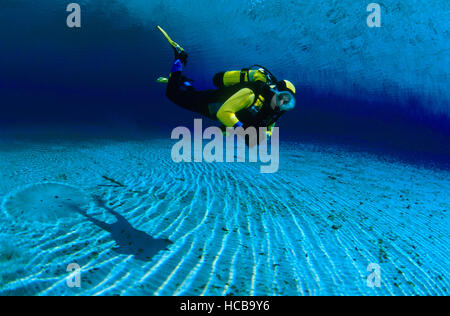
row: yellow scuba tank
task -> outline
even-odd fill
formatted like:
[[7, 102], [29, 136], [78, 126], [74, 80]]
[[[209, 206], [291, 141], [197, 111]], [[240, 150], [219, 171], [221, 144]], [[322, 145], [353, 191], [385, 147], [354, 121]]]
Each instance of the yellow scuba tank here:
[[243, 69], [239, 71], [234, 70], [230, 71], [217, 73], [214, 77], [213, 80], [214, 85], [219, 88], [225, 87], [229, 87], [240, 83], [260, 81], [267, 84], [269, 80], [269, 76], [263, 68], [255, 70], [247, 69]]

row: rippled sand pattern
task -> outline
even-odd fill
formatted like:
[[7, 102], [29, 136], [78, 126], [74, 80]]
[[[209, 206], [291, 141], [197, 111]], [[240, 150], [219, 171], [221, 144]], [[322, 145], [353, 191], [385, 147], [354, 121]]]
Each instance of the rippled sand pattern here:
[[[170, 159], [171, 141], [159, 140], [136, 142], [104, 141], [100, 142], [34, 143], [21, 142], [0, 145], [0, 196], [1, 200], [0, 237], [0, 295], [320, 295], [427, 295], [447, 295], [450, 284], [447, 271], [449, 260], [449, 172], [379, 160], [367, 154], [351, 153], [340, 149], [290, 143], [283, 143], [279, 173], [261, 175], [258, 163], [213, 164], [203, 163], [176, 164]], [[81, 265], [81, 288], [69, 288], [65, 282], [70, 273], [65, 270], [70, 262]], [[369, 288], [366, 282], [370, 262], [381, 266], [381, 288]], [[114, 234], [112, 228], [120, 216], [126, 228]]]

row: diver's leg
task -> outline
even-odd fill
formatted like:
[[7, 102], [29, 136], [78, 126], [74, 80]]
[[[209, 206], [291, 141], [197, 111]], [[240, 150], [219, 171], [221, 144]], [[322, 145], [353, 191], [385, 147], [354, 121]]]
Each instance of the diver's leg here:
[[216, 94], [216, 90], [211, 90], [197, 91], [192, 85], [189, 79], [182, 75], [183, 64], [186, 64], [178, 59], [174, 62], [168, 82], [166, 93], [166, 96], [173, 102], [183, 108], [210, 118], [215, 119], [215, 116], [211, 117], [208, 105], [213, 102]]
[[193, 111], [195, 111], [195, 105], [197, 97], [198, 92], [194, 89], [192, 85], [182, 74], [182, 64], [180, 60], [176, 60], [173, 65], [172, 69], [167, 86], [166, 92], [166, 96], [173, 102], [183, 108]]

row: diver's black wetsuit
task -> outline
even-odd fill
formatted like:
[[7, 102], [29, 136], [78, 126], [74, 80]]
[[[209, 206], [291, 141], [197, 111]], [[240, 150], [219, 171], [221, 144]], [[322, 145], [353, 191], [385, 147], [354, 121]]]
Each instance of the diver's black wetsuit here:
[[[182, 75], [181, 71], [172, 71], [167, 86], [166, 95], [172, 102], [185, 109], [202, 115], [215, 121], [220, 121], [217, 115], [220, 108], [227, 100], [237, 92], [244, 88], [251, 88], [255, 91], [260, 91], [263, 84], [265, 88], [265, 83], [240, 83], [230, 87], [224, 87], [214, 90], [208, 90], [198, 91], [190, 84], [188, 79]], [[255, 114], [246, 108], [236, 113], [236, 117], [241, 121], [244, 128], [252, 126], [257, 128], [260, 127], [266, 127], [276, 122], [280, 115], [275, 117], [269, 102], [262, 104], [262, 109]], [[264, 133], [264, 137], [260, 137], [258, 134], [255, 140], [251, 141], [246, 137], [246, 144], [251, 147], [255, 144], [258, 144], [266, 138]], [[224, 131], [226, 127], [223, 123], [220, 128]], [[269, 96], [264, 95], [266, 100], [270, 100]]]
[[187, 78], [183, 76], [181, 72], [172, 72], [167, 86], [166, 95], [172, 102], [185, 109], [195, 112], [212, 119], [217, 120], [216, 116], [210, 113], [209, 104], [216, 102], [219, 91], [217, 90], [209, 90], [197, 91], [194, 87], [185, 85]]

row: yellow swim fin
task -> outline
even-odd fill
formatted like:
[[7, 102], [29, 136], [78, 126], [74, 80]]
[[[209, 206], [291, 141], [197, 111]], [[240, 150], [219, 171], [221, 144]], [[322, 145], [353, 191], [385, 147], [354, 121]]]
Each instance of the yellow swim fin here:
[[169, 79], [165, 77], [159, 77], [156, 81], [156, 82], [161, 83], [168, 83]]
[[174, 47], [178, 53], [184, 52], [184, 50], [178, 43], [174, 42], [166, 32], [159, 26], [157, 26], [157, 27], [165, 37], [170, 44], [170, 45]]

